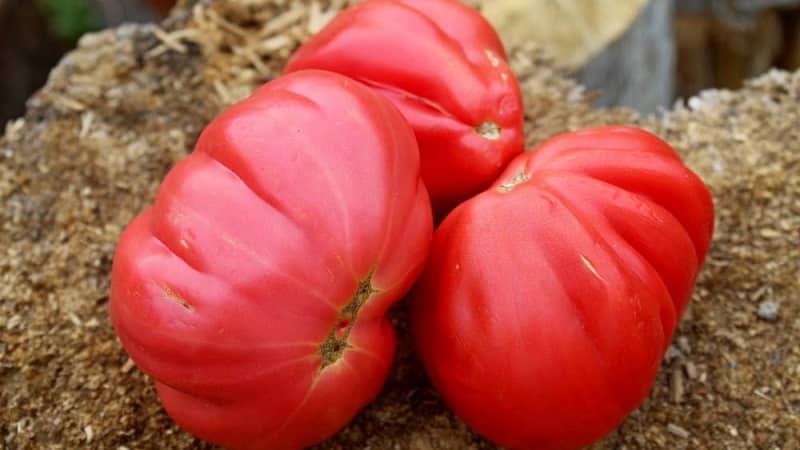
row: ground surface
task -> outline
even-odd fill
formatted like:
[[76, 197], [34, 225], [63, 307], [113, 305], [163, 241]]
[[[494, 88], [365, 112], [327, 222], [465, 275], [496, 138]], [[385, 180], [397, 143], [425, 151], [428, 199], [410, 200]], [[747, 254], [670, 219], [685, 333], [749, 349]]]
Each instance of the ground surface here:
[[[0, 449], [76, 448], [123, 449], [185, 449], [206, 447], [175, 427], [161, 409], [151, 384], [130, 362], [113, 334], [107, 315], [109, 273], [114, 245], [124, 225], [150, 200], [167, 169], [190, 150], [201, 128], [220, 110], [278, 72], [290, 51], [325, 19], [329, 4], [267, 0], [248, 0], [260, 13], [223, 6], [221, 1], [198, 4], [175, 15], [164, 27], [128, 27], [86, 37], [53, 73], [47, 87], [30, 101], [25, 117], [8, 125], [0, 146]], [[531, 146], [560, 131], [603, 123], [640, 122], [669, 140], [713, 189], [718, 210], [718, 232], [690, 310], [682, 324], [648, 401], [596, 449], [800, 449], [800, 126], [800, 74], [770, 73], [737, 92], [714, 92], [691, 101], [660, 119], [642, 120], [625, 111], [592, 110], [584, 93], [534, 49], [514, 49], [513, 64], [523, 83]], [[490, 449], [494, 447], [473, 434], [441, 405], [404, 342], [394, 371], [381, 397], [321, 449]], [[763, 320], [770, 313], [768, 301], [779, 306], [776, 321]], [[406, 332], [401, 310], [396, 320], [401, 336]]]

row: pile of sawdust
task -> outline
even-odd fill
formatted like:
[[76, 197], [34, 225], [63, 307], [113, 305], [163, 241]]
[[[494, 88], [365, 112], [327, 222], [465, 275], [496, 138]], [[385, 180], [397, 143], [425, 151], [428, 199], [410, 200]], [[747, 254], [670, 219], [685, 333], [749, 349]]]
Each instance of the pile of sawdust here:
[[[89, 36], [54, 71], [47, 86], [29, 102], [27, 115], [7, 126], [0, 148], [0, 449], [61, 448], [143, 449], [206, 448], [172, 424], [161, 408], [151, 384], [129, 360], [115, 338], [107, 316], [109, 274], [114, 246], [124, 225], [153, 198], [158, 183], [172, 164], [190, 151], [200, 130], [225, 106], [247, 95], [254, 87], [276, 76], [292, 50], [346, 2], [247, 0], [232, 6], [221, 1], [186, 2], [163, 27], [130, 26]], [[684, 320], [649, 400], [597, 449], [706, 448], [800, 448], [800, 266], [800, 74], [772, 73], [749, 84], [742, 92], [712, 92], [663, 117], [642, 123], [674, 144], [712, 188], [718, 207], [718, 232], [689, 316]], [[466, 449], [495, 448], [472, 433], [441, 404], [409, 350], [402, 307], [394, 318], [402, 339], [396, 366], [381, 397], [321, 449]], [[584, 93], [535, 48], [516, 48], [510, 54], [525, 94], [528, 140], [531, 145], [564, 130], [617, 122], [643, 122], [627, 110], [592, 110]], [[767, 311], [779, 307], [776, 321], [758, 319], [759, 307]]]

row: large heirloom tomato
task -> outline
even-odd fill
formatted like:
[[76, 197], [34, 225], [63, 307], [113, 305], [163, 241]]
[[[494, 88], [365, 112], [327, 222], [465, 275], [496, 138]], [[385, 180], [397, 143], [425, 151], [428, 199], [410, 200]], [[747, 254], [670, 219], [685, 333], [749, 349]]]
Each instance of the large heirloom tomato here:
[[273, 81], [218, 117], [204, 130], [193, 153], [168, 173], [153, 205], [134, 220], [124, 232], [114, 259], [110, 308], [113, 324], [124, 346], [137, 365], [154, 378], [165, 409], [181, 425], [201, 438], [235, 449], [296, 449], [324, 440], [346, 424], [358, 410], [377, 395], [387, 375], [395, 347], [394, 331], [386, 317], [387, 309], [408, 290], [424, 264], [432, 236], [431, 206], [419, 175], [418, 154], [412, 131], [392, 104], [355, 81], [330, 73], [308, 70]]
[[367, 0], [342, 12], [325, 28], [300, 48], [288, 63], [287, 72], [311, 68], [331, 70], [361, 81], [388, 98], [402, 111], [414, 130], [420, 147], [422, 174], [435, 211], [441, 216], [458, 203], [488, 187], [509, 161], [523, 150], [523, 109], [518, 83], [507, 63], [504, 49], [494, 29], [478, 12], [456, 0]]
[[435, 233], [431, 258], [414, 293], [411, 312], [413, 338], [432, 382], [448, 405], [474, 429], [499, 444], [516, 449], [576, 449], [604, 436], [646, 397], [679, 318], [685, 308], [712, 236], [713, 206], [709, 191], [665, 142], [643, 131], [624, 127], [610, 127], [563, 135], [514, 160], [491, 188], [456, 208]]

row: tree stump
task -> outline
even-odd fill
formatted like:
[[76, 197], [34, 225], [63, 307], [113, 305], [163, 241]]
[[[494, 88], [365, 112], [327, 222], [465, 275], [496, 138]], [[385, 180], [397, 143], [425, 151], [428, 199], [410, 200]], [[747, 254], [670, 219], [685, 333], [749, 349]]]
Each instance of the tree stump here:
[[674, 42], [672, 28], [673, 2], [657, 0], [637, 0], [576, 2], [572, 0], [506, 0], [485, 3], [484, 13], [499, 30], [506, 43], [511, 46], [532, 40], [553, 54], [555, 60], [576, 72], [577, 79], [586, 87], [599, 92], [598, 106], [628, 106], [647, 114], [672, 103], [674, 79]]
[[588, 87], [600, 91], [596, 106], [627, 106], [643, 113], [654, 113], [669, 106], [674, 98], [675, 72], [675, 50], [672, 19], [673, 15], [673, 1], [650, 0], [628, 28], [622, 35], [592, 57], [580, 70], [577, 77], [580, 82]]
[[677, 4], [676, 29], [678, 52], [678, 95], [685, 97], [693, 95], [702, 89], [714, 86], [740, 88], [746, 79], [758, 75], [775, 66], [791, 69], [800, 68], [800, 28], [797, 21], [800, 16], [800, 0], [679, 0]]

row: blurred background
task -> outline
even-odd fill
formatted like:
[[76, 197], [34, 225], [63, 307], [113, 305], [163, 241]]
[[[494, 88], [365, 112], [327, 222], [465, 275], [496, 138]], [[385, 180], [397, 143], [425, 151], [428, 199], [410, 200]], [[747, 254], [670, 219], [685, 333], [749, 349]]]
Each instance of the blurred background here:
[[[773, 67], [796, 69], [800, 64], [800, 0], [482, 0], [471, 0], [483, 4], [483, 12], [498, 29], [507, 45], [517, 45], [534, 41], [545, 47], [586, 86], [598, 92], [596, 105], [628, 105], [644, 113], [654, 113], [672, 106], [677, 98], [687, 98], [706, 88], [737, 88], [746, 80]], [[26, 99], [45, 83], [49, 71], [84, 33], [128, 22], [157, 21], [166, 15], [174, 2], [169, 0], [0, 0], [0, 123], [23, 114]]]

